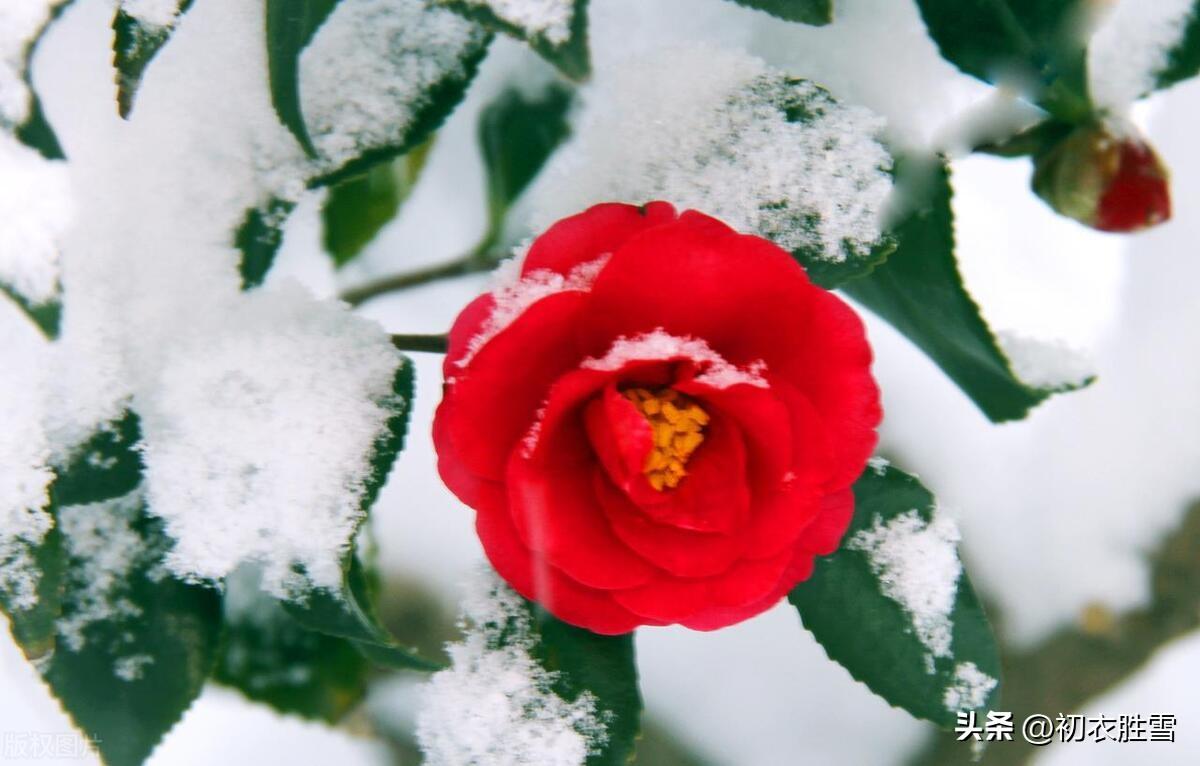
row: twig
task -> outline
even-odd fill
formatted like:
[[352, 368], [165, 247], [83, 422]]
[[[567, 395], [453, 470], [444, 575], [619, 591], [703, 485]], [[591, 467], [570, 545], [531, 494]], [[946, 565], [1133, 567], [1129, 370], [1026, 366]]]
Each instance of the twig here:
[[446, 353], [448, 348], [448, 339], [447, 335], [427, 334], [396, 334], [391, 336], [392, 344], [400, 350], [436, 353]]
[[438, 280], [489, 270], [495, 266], [496, 261], [471, 254], [444, 263], [380, 279], [342, 292], [340, 298], [355, 307], [375, 297], [388, 293], [414, 287]]

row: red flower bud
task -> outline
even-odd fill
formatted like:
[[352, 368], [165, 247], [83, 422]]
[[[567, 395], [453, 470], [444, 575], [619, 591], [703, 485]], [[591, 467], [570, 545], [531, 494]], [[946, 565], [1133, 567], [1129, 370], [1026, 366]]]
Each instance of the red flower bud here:
[[1170, 219], [1171, 209], [1167, 170], [1151, 147], [1134, 133], [1116, 134], [1105, 127], [1092, 125], [1078, 128], [1035, 158], [1034, 191], [1056, 211], [1098, 230], [1112, 232], [1134, 232]]

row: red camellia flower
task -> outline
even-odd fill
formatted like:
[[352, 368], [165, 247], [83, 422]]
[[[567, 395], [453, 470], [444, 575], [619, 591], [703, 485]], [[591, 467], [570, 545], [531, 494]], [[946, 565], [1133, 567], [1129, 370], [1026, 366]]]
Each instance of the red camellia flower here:
[[534, 242], [513, 280], [468, 304], [451, 330], [444, 366], [445, 393], [433, 426], [440, 474], [450, 489], [477, 512], [477, 532], [495, 569], [514, 589], [566, 622], [606, 634], [624, 633], [640, 625], [680, 624], [707, 631], [743, 620], [771, 607], [812, 571], [815, 556], [834, 552], [853, 514], [852, 486], [874, 447], [881, 410], [862, 324], [854, 312], [834, 294], [813, 285], [790, 255], [764, 239], [737, 233], [713, 218], [658, 202], [641, 207], [606, 203], [559, 222]]

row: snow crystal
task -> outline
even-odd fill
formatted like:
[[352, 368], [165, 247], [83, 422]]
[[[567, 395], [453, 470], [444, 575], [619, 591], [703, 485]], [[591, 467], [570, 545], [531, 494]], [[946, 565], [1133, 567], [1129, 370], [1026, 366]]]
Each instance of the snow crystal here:
[[1168, 65], [1168, 53], [1180, 40], [1194, 10], [1192, 0], [1160, 0], [1151, 4], [1140, 0], [1119, 0], [1094, 34], [1088, 50], [1089, 90], [1094, 102], [1122, 115], [1134, 101], [1153, 90], [1156, 77]]
[[950, 685], [946, 687], [943, 698], [945, 708], [952, 712], [979, 708], [985, 703], [990, 693], [997, 685], [998, 681], [980, 670], [972, 661], [956, 664], [953, 680]]
[[459, 366], [466, 367], [478, 352], [492, 339], [506, 328], [531, 306], [546, 297], [564, 291], [588, 291], [610, 256], [605, 255], [592, 261], [575, 265], [566, 276], [547, 269], [538, 269], [522, 277], [519, 272], [521, 259], [514, 258], [507, 261], [498, 268], [493, 278], [492, 296], [495, 304], [492, 312], [482, 324], [478, 333], [470, 339], [467, 350], [458, 361]]
[[696, 362], [704, 370], [694, 378], [697, 382], [721, 389], [741, 384], [765, 388], [769, 385], [763, 375], [766, 365], [760, 360], [741, 368], [730, 363], [702, 339], [672, 335], [659, 328], [652, 332], [632, 337], [623, 336], [617, 339], [603, 357], [586, 359], [580, 364], [584, 369], [607, 370], [618, 370], [630, 362], [640, 360], [665, 360], [681, 358]]
[[570, 36], [570, 28], [574, 13], [575, 0], [461, 0], [465, 5], [489, 8], [496, 17], [524, 31], [527, 37], [542, 37], [555, 46], [568, 42]]
[[898, 603], [910, 617], [917, 637], [933, 657], [946, 657], [951, 655], [952, 631], [951, 613], [954, 605], [961, 568], [956, 549], [960, 536], [957, 526], [950, 518], [935, 509], [933, 520], [927, 523], [914, 508], [886, 523], [877, 515], [872, 528], [858, 532], [849, 540], [848, 547], [866, 554], [871, 569], [879, 579], [882, 593]]
[[0, 128], [22, 124], [28, 116], [30, 93], [24, 81], [24, 72], [28, 47], [36, 37], [46, 20], [54, 0], [8, 0], [0, 4]]
[[1042, 389], [1059, 389], [1080, 387], [1096, 376], [1092, 360], [1079, 351], [1060, 341], [1047, 341], [1028, 337], [1012, 332], [999, 332], [997, 339], [1017, 378], [1028, 385]]
[[585, 91], [574, 140], [554, 159], [534, 193], [535, 228], [604, 199], [640, 202], [662, 199], [716, 216], [736, 229], [766, 236], [789, 251], [804, 250], [831, 262], [867, 253], [881, 236], [881, 214], [891, 190], [890, 156], [876, 138], [883, 121], [864, 108], [839, 105], [819, 86], [793, 78], [744, 53], [700, 45], [668, 48], [597, 74], [596, 82]]
[[169, 27], [175, 23], [181, 0], [120, 0], [119, 4], [120, 10], [133, 18], [143, 25], [151, 27]]
[[147, 654], [137, 654], [119, 658], [114, 663], [114, 675], [127, 682], [133, 682], [142, 678], [145, 668], [154, 663], [154, 657]]
[[47, 160], [6, 133], [0, 133], [0, 220], [0, 282], [9, 286], [33, 304], [43, 303], [55, 294], [58, 281], [59, 239], [71, 220], [72, 204], [68, 174], [65, 164]]
[[59, 518], [66, 552], [71, 561], [68, 571], [68, 588], [71, 597], [56, 624], [57, 632], [71, 651], [78, 652], [86, 645], [86, 629], [97, 622], [138, 618], [143, 611], [126, 597], [130, 576], [148, 549], [133, 524], [144, 503], [139, 490], [123, 497], [98, 503], [61, 508]]
[[5, 336], [5, 352], [21, 360], [17, 363], [0, 363], [0, 505], [0, 591], [13, 609], [27, 610], [37, 603], [36, 589], [39, 576], [31, 550], [38, 545], [54, 522], [43, 509], [48, 499], [46, 489], [53, 475], [47, 465], [49, 447], [47, 437], [40, 424], [41, 402], [38, 370], [30, 361], [37, 359], [39, 339], [15, 332]]
[[302, 565], [310, 584], [336, 589], [341, 581], [340, 560], [362, 515], [359, 498], [370, 470], [370, 446], [384, 433], [386, 420], [406, 402], [396, 401], [391, 387], [400, 359], [388, 338], [376, 325], [348, 314], [339, 305], [314, 302], [295, 284], [275, 292], [257, 292], [227, 309], [222, 321], [190, 342], [183, 338], [165, 359], [158, 386], [138, 403], [143, 420], [145, 473], [151, 510], [167, 522], [167, 532], [178, 541], [168, 556], [168, 565], [183, 578], [219, 579], [245, 560], [262, 564], [265, 589], [283, 597], [303, 584], [292, 571]]
[[423, 94], [432, 85], [447, 78], [464, 77], [463, 60], [466, 54], [482, 45], [485, 33], [477, 25], [447, 10], [434, 7], [431, 0], [343, 0], [325, 22], [300, 57], [301, 101], [306, 124], [318, 153], [335, 168], [367, 150], [398, 143], [426, 102]]
[[491, 573], [482, 573], [472, 585], [462, 606], [464, 641], [447, 646], [453, 666], [434, 675], [426, 686], [416, 736], [430, 766], [465, 766], [473, 763], [494, 766], [580, 766], [607, 741], [606, 723], [593, 694], [584, 691], [574, 702], [567, 702], [552, 691], [558, 675], [543, 668], [531, 655], [539, 641], [531, 632], [530, 615], [521, 599]]

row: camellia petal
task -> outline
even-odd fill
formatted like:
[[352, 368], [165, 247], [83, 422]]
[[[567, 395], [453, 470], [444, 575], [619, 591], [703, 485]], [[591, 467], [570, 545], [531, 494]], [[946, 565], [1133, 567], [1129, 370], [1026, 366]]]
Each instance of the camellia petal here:
[[546, 230], [531, 246], [522, 265], [523, 275], [543, 268], [566, 276], [576, 266], [613, 252], [631, 238], [648, 229], [676, 220], [676, 212], [670, 204], [663, 202], [653, 202], [641, 207], [615, 203], [599, 204], [582, 213], [559, 221]]

